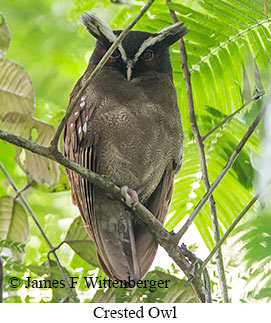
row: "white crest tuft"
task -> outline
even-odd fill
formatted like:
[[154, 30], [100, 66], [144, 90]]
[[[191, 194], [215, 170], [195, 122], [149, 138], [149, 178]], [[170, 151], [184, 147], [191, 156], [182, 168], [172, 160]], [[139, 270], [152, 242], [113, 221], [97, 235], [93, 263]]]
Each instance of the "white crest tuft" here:
[[[86, 14], [81, 16], [81, 22], [95, 38], [99, 39], [101, 38], [105, 38], [109, 43], [113, 43], [117, 38], [113, 31], [108, 24], [101, 19], [94, 15], [94, 14], [90, 12], [86, 12], [84, 13]], [[125, 63], [127, 59], [126, 54], [121, 43], [120, 45], [119, 43], [118, 48], [121, 54], [123, 60], [124, 60]]]
[[175, 36], [180, 33], [180, 38], [187, 33], [187, 29], [183, 26], [183, 22], [178, 22], [161, 30], [155, 35], [148, 38], [143, 42], [135, 56], [134, 61], [137, 61], [140, 56], [145, 50], [147, 48], [161, 41], [170, 35]]
[[81, 16], [81, 22], [88, 30], [91, 33], [97, 38], [101, 37], [105, 37], [108, 41], [112, 43], [116, 40], [116, 36], [113, 31], [108, 24], [101, 19], [94, 15], [94, 14], [90, 12], [86, 12], [84, 13], [86, 14]]

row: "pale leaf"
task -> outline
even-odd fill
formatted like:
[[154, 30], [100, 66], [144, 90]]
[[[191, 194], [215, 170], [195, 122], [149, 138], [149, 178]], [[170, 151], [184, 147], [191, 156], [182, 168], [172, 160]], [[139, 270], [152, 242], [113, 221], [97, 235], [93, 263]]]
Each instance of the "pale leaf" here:
[[[0, 198], [0, 239], [3, 240], [13, 241], [25, 245], [27, 244], [29, 233], [29, 224], [27, 215], [22, 205], [9, 196], [4, 196]], [[12, 250], [12, 255], [15, 260], [23, 260], [24, 253], [16, 251], [13, 247]]]
[[31, 115], [34, 111], [35, 104], [34, 97], [34, 93], [31, 81], [27, 73], [24, 68], [20, 65], [12, 61], [0, 59], [0, 118], [3, 118], [7, 113], [12, 112], [19, 112], [23, 114]]
[[90, 264], [96, 267], [99, 267], [99, 265], [96, 254], [96, 248], [94, 244], [90, 239], [85, 229], [82, 221], [80, 216], [79, 215], [72, 223], [68, 231], [66, 236], [65, 241], [80, 257]]
[[0, 12], [0, 58], [2, 58], [6, 53], [8, 49], [11, 37], [10, 36], [10, 32], [7, 24], [3, 13]]
[[[0, 124], [0, 129], [22, 137], [26, 139], [34, 141], [39, 144], [45, 146], [49, 145], [55, 132], [54, 127], [46, 123], [40, 121], [30, 116], [14, 112], [15, 113], [9, 113], [5, 116], [1, 125]], [[57, 185], [59, 178], [59, 165], [51, 160], [25, 150], [20, 148], [16, 148], [16, 154], [15, 158], [17, 162], [27, 175], [35, 181], [49, 186]]]

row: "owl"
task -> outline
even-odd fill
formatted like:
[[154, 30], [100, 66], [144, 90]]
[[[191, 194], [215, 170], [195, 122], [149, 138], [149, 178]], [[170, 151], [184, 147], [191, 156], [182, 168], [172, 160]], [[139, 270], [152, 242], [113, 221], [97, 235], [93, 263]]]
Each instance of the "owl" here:
[[[182, 157], [183, 135], [182, 125], [173, 78], [169, 52], [169, 47], [188, 32], [182, 23], [177, 23], [154, 34], [142, 31], [130, 31], [88, 87], [78, 102], [64, 129], [64, 154], [70, 159], [115, 183], [132, 203], [136, 203], [137, 198], [163, 225], [168, 212], [173, 190], [174, 177], [180, 169]], [[74, 172], [67, 170], [71, 187], [72, 201], [78, 207], [88, 234], [96, 246], [98, 260], [105, 274], [112, 280], [140, 280], [151, 266], [157, 251], [158, 244], [146, 226], [136, 220], [129, 207], [117, 200], [108, 192], [94, 185]], [[86, 70], [75, 86], [70, 96], [70, 104], [106, 52], [122, 31], [113, 30], [103, 21], [93, 14], [87, 12], [82, 17], [82, 23], [96, 40], [96, 45]]]

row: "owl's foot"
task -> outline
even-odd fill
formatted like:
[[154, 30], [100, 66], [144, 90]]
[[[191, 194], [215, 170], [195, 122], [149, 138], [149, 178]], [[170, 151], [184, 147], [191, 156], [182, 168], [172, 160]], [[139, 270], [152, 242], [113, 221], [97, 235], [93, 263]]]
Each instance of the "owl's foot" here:
[[130, 208], [135, 206], [137, 205], [139, 201], [137, 192], [136, 191], [129, 188], [127, 187], [129, 186], [125, 186], [121, 187], [121, 194], [124, 198], [126, 203]]

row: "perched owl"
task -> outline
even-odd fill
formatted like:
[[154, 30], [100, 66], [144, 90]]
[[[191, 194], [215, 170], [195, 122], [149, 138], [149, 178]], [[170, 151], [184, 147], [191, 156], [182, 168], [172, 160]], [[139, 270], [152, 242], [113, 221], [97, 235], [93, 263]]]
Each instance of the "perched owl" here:
[[[163, 225], [167, 215], [172, 195], [174, 178], [181, 166], [183, 135], [181, 119], [172, 74], [169, 51], [169, 47], [188, 32], [182, 23], [177, 23], [154, 34], [141, 31], [130, 31], [86, 90], [77, 105], [68, 121], [64, 131], [64, 152], [67, 157], [85, 167], [111, 180], [134, 198], [136, 193], [140, 202], [144, 204]], [[116, 200], [107, 192], [95, 186], [72, 171], [67, 170], [71, 186], [73, 204], [78, 206], [87, 231], [96, 246], [98, 258], [102, 269], [109, 278], [119, 280], [139, 280], [146, 274], [154, 259], [158, 245], [146, 226], [139, 223], [124, 204]], [[117, 37], [121, 31], [114, 31], [104, 22], [91, 13], [86, 13], [82, 18], [82, 23], [97, 40], [95, 48], [85, 72], [75, 85], [70, 97], [70, 103], [86, 81], [90, 74]]]

